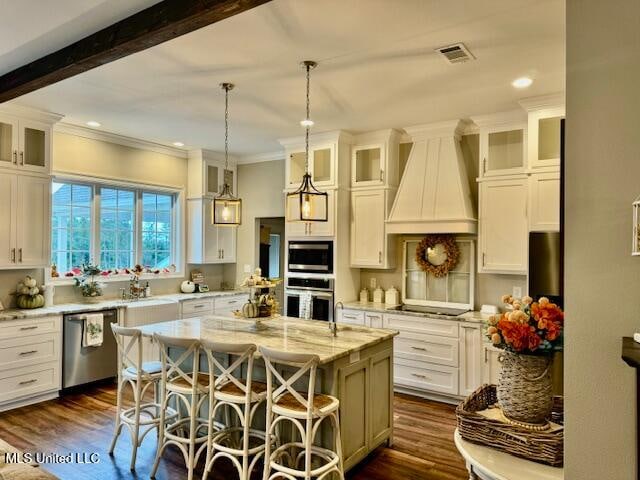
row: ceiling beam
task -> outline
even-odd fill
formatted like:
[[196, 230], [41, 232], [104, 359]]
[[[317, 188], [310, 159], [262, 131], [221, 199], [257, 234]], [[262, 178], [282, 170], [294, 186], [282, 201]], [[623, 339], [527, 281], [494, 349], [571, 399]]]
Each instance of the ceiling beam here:
[[65, 47], [5, 74], [0, 77], [0, 103], [4, 102], [143, 50], [225, 19], [270, 1], [271, 0], [163, 0], [156, 4]]

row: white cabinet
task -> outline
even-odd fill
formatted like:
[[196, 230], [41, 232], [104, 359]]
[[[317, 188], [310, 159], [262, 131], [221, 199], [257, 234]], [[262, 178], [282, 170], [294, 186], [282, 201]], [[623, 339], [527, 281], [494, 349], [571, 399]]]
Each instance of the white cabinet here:
[[528, 112], [528, 165], [530, 170], [557, 170], [560, 164], [561, 151], [561, 121], [565, 115], [564, 94], [551, 94], [527, 99], [520, 101], [521, 106]]
[[[123, 322], [126, 327], [136, 327], [154, 323], [170, 321], [180, 318], [179, 306], [177, 302], [167, 301], [158, 304], [154, 304], [143, 302], [131, 302], [127, 307]], [[160, 357], [159, 345], [150, 337], [142, 337], [142, 358], [144, 362], [153, 361], [158, 361]], [[128, 356], [133, 359], [137, 357], [137, 345], [135, 345]]]
[[62, 320], [60, 316], [46, 316], [37, 318], [3, 321], [3, 328], [0, 334], [0, 410], [7, 410], [16, 406], [35, 402], [56, 396], [61, 387], [62, 331]]
[[50, 179], [46, 177], [32, 176], [0, 172], [0, 268], [45, 267], [50, 263]]
[[460, 325], [460, 336], [459, 340], [460, 348], [460, 370], [459, 395], [466, 396], [472, 393], [482, 384], [483, 372], [482, 351], [483, 347], [482, 330], [482, 325], [475, 323], [462, 322]]
[[557, 172], [534, 173], [529, 176], [529, 227], [530, 231], [559, 231], [560, 227], [560, 174], [558, 170]]
[[225, 159], [220, 153], [204, 150], [195, 150], [189, 152], [187, 164], [188, 172], [188, 185], [187, 194], [188, 198], [210, 197], [211, 198], [217, 195], [221, 192], [222, 185], [226, 182], [231, 187], [232, 193], [236, 194], [237, 190], [237, 170], [235, 159], [230, 159], [230, 163], [225, 170]]
[[372, 187], [397, 187], [399, 180], [399, 144], [400, 134], [397, 130], [389, 129], [362, 134], [355, 137], [352, 149], [351, 172], [351, 188]]
[[340, 323], [344, 323], [363, 326], [365, 325], [365, 312], [360, 310], [351, 310], [343, 309], [339, 311], [339, 318], [335, 320]]
[[39, 121], [14, 117], [9, 115], [0, 115], [0, 166], [26, 171], [49, 174], [50, 170], [51, 146], [51, 124]]
[[27, 267], [41, 267], [49, 264], [50, 256], [50, 214], [51, 180], [48, 178], [19, 175], [17, 179], [18, 192], [16, 232], [17, 265]]
[[243, 304], [247, 302], [248, 296], [246, 293], [241, 293], [241, 294], [217, 297], [215, 297], [214, 302], [214, 313], [217, 315], [226, 315], [230, 314], [234, 311], [241, 310]]
[[512, 111], [476, 117], [472, 118], [479, 128], [480, 139], [479, 166], [479, 178], [501, 175], [510, 175], [524, 172], [526, 166], [527, 144], [527, 131], [526, 114], [522, 111]]
[[214, 313], [214, 299], [211, 297], [205, 297], [203, 298], [186, 300], [181, 303], [181, 318], [196, 318], [205, 315], [210, 315]]
[[376, 312], [365, 312], [365, 326], [372, 328], [383, 328], [383, 318], [382, 313]]
[[207, 198], [196, 198], [187, 200], [188, 228], [187, 262], [200, 264], [209, 263], [234, 263], [236, 259], [236, 227], [219, 227], [211, 224], [212, 206], [212, 200]]
[[386, 212], [385, 203], [385, 190], [365, 190], [351, 192], [351, 233], [350, 255], [352, 267], [377, 268], [388, 268], [387, 253], [387, 245], [385, 227]]
[[[309, 171], [315, 186], [322, 186], [326, 187], [335, 185], [336, 155], [336, 148], [334, 144], [314, 145], [309, 152]], [[287, 151], [285, 170], [286, 170], [286, 187], [294, 189], [301, 183], [305, 170], [305, 150]]]
[[480, 183], [479, 236], [479, 248], [478, 269], [479, 273], [527, 274], [528, 232], [527, 207], [528, 199], [527, 178], [516, 177], [507, 179], [484, 181]]
[[327, 222], [287, 222], [286, 225], [287, 236], [292, 238], [301, 237], [333, 237], [335, 233], [334, 225], [336, 214], [335, 198], [338, 192], [334, 190], [328, 190], [327, 206]]
[[493, 384], [498, 384], [502, 366], [500, 359], [501, 350], [486, 342], [482, 347], [483, 351], [482, 379], [482, 383]]

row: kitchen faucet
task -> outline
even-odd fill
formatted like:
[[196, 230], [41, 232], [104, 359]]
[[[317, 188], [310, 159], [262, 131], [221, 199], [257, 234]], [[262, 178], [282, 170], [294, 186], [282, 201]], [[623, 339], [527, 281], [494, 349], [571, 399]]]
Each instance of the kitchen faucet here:
[[337, 325], [336, 323], [338, 306], [340, 310], [344, 309], [344, 304], [340, 301], [339, 301], [334, 304], [333, 318], [329, 323], [329, 329], [333, 336], [336, 337], [337, 335]]

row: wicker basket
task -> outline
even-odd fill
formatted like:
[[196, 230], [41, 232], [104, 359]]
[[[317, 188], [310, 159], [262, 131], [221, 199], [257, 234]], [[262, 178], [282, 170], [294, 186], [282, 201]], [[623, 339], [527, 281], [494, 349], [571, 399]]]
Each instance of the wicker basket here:
[[502, 367], [497, 392], [498, 401], [505, 416], [511, 420], [533, 425], [544, 425], [551, 414], [553, 399], [551, 377], [550, 373], [551, 357], [519, 354], [504, 351], [501, 355]]
[[[534, 431], [498, 420], [487, 418], [477, 413], [490, 407], [497, 403], [496, 385], [483, 385], [458, 406], [456, 410], [458, 430], [462, 438], [473, 443], [491, 447], [528, 460], [561, 468], [563, 464], [563, 445], [564, 433], [563, 429], [548, 431]], [[554, 405], [550, 421], [563, 425], [563, 404], [562, 397], [554, 397]]]

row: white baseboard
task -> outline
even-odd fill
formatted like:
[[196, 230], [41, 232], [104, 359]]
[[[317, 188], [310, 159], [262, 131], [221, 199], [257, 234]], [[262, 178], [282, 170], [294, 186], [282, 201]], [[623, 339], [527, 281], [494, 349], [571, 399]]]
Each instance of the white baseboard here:
[[0, 405], [0, 412], [2, 412], [29, 405], [45, 401], [54, 399], [59, 397], [58, 389], [54, 391], [46, 392], [38, 395], [11, 401], [1, 404]]

